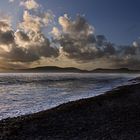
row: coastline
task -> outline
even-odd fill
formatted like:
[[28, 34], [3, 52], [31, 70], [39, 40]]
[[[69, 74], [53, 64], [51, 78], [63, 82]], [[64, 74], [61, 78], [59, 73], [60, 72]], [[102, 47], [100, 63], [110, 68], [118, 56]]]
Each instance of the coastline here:
[[109, 140], [114, 139], [120, 140], [125, 139], [130, 140], [135, 139], [140, 139], [140, 92], [139, 94], [140, 88], [140, 84], [134, 84], [130, 85], [122, 86], [111, 91], [105, 93], [105, 94], [90, 98], [86, 99], [82, 99], [77, 101], [74, 101], [60, 105], [52, 109], [33, 114], [29, 115], [22, 116], [15, 118], [11, 118], [0, 121], [0, 140], [57, 140], [61, 140], [65, 139], [70, 140], [81, 140], [92, 139], [90, 140], [97, 139], [105, 139]]

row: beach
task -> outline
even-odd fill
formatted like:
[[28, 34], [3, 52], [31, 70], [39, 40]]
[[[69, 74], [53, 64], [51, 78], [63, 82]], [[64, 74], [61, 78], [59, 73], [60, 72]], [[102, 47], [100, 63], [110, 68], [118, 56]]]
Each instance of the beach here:
[[130, 85], [122, 86], [99, 96], [87, 99], [84, 99], [63, 104], [55, 108], [37, 113], [29, 115], [22, 116], [15, 118], [11, 118], [0, 121], [0, 139], [3, 140], [139, 140], [140, 138], [140, 91], [140, 84], [134, 84]]

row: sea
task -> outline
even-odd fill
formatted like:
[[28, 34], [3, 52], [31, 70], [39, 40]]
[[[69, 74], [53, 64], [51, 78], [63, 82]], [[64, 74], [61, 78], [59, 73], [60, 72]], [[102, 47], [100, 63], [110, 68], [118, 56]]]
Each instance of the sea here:
[[22, 115], [35, 113], [41, 111], [52, 108], [64, 103], [81, 99], [97, 96], [115, 88], [119, 86], [121, 86], [129, 84], [134, 84], [129, 80], [140, 76], [139, 74], [118, 74], [112, 73], [114, 74], [102, 73], [0, 73], [0, 120], [8, 118], [16, 117]]

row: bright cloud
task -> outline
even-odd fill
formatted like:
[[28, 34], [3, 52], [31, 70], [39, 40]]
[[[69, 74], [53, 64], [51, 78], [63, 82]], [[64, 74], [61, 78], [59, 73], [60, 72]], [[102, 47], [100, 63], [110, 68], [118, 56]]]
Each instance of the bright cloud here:
[[25, 7], [25, 8], [29, 10], [38, 9], [39, 8], [39, 4], [34, 0], [25, 0], [27, 1], [22, 1], [21, 0], [20, 5]]

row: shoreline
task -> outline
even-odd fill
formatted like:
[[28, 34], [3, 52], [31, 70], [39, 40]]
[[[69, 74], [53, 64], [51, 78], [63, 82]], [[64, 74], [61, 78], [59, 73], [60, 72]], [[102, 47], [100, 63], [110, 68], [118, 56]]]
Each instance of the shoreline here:
[[70, 139], [101, 139], [127, 139], [127, 140], [132, 139], [140, 139], [140, 118], [139, 120], [140, 112], [140, 97], [139, 93], [140, 89], [140, 84], [134, 84], [132, 85], [121, 86], [111, 91], [109, 91], [104, 94], [98, 96], [85, 99], [81, 99], [77, 101], [74, 101], [60, 105], [58, 107], [37, 113], [32, 114], [18, 117], [5, 119], [0, 121], [0, 140], [8, 140], [12, 139], [16, 140], [24, 140], [28, 139], [32, 140], [37, 139], [57, 140]]

